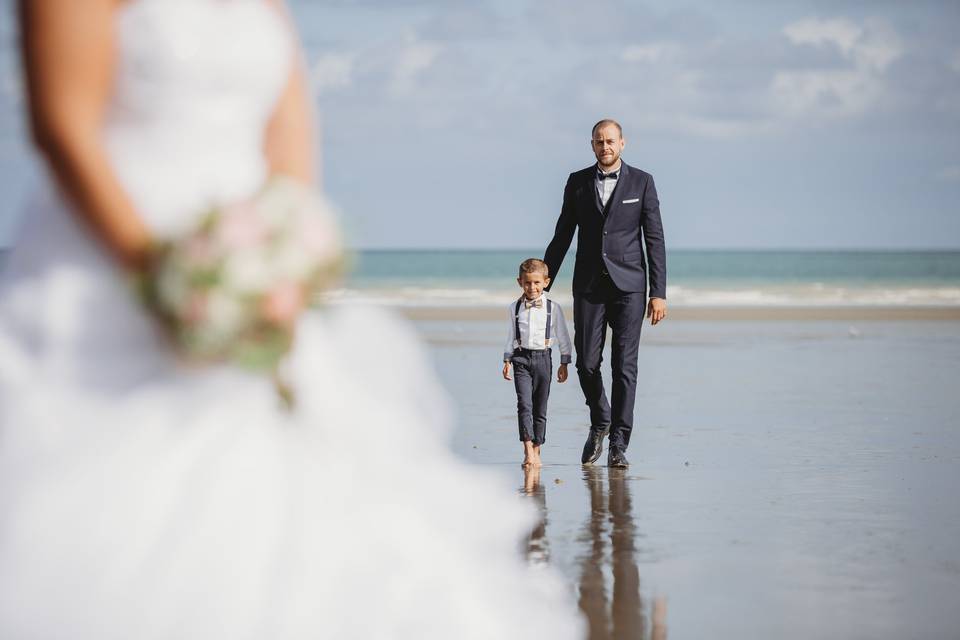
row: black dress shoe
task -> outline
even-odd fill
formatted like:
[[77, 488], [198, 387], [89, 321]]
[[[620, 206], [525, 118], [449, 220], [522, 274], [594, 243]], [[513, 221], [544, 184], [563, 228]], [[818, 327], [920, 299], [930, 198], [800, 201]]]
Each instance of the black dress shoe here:
[[610, 446], [608, 453], [608, 467], [612, 467], [625, 468], [629, 466], [629, 463], [623, 451], [618, 447]]
[[591, 429], [583, 449], [581, 460], [582, 464], [592, 464], [599, 458], [602, 453], [603, 444], [602, 446], [603, 439], [608, 433], [609, 429], [599, 430]]

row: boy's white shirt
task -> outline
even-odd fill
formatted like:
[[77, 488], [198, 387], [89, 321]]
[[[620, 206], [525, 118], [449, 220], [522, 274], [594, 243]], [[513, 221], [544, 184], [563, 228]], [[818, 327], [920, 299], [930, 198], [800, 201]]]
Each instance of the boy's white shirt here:
[[[518, 322], [520, 335], [520, 347], [535, 350], [543, 350], [547, 348], [545, 344], [547, 309], [547, 296], [545, 292], [540, 296], [543, 301], [542, 306], [526, 308], [524, 304], [520, 305]], [[552, 301], [551, 342], [556, 344], [560, 351], [562, 365], [571, 362], [572, 345], [562, 309], [559, 304]], [[505, 362], [511, 361], [515, 345], [515, 318], [516, 300], [508, 306], [508, 335], [503, 357]]]

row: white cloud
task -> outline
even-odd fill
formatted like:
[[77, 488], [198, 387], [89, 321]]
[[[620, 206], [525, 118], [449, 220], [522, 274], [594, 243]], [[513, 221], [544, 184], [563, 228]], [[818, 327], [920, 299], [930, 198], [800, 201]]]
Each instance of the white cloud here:
[[771, 131], [774, 127], [774, 123], [770, 119], [736, 120], [701, 115], [663, 113], [655, 115], [649, 114], [642, 114], [632, 121], [639, 129], [677, 131], [704, 138], [723, 139], [729, 139]]
[[795, 44], [810, 44], [816, 46], [827, 44], [832, 44], [838, 47], [845, 55], [850, 53], [863, 34], [863, 30], [857, 25], [846, 19], [831, 19], [823, 20], [815, 18], [809, 18], [789, 24], [783, 29], [783, 33]]
[[868, 110], [882, 99], [887, 91], [884, 73], [891, 63], [903, 55], [903, 45], [897, 33], [883, 21], [867, 20], [862, 25], [843, 18], [825, 19], [809, 18], [787, 25], [782, 31], [793, 45], [836, 48], [847, 62], [847, 67], [840, 69], [802, 69], [776, 72], [769, 87], [773, 105], [785, 115], [795, 118], [833, 118], [855, 116]]
[[904, 52], [902, 41], [895, 31], [884, 22], [877, 20], [867, 20], [865, 29], [853, 47], [853, 57], [859, 67], [874, 69], [882, 72], [894, 61], [901, 57]]
[[[619, 50], [619, 58], [629, 65], [626, 72], [645, 81], [642, 100], [622, 105], [643, 128], [676, 131], [702, 137], [731, 138], [793, 128], [800, 122], [809, 125], [856, 117], [894, 105], [897, 98], [888, 69], [905, 54], [900, 36], [884, 21], [874, 19], [854, 20], [843, 18], [807, 18], [786, 24], [780, 31], [781, 38], [752, 41], [717, 37], [708, 42], [681, 44], [657, 40], [627, 45]], [[603, 82], [589, 92], [598, 94], [590, 103], [599, 107], [613, 99]]]
[[653, 43], [655, 44], [637, 45], [631, 45], [624, 48], [621, 54], [621, 59], [626, 62], [651, 63], [660, 61], [676, 51], [676, 46], [664, 43]]
[[960, 165], [952, 165], [943, 168], [934, 175], [938, 180], [946, 182], [960, 182]]
[[816, 47], [835, 46], [845, 58], [852, 61], [858, 67], [884, 71], [891, 62], [903, 55], [903, 47], [899, 36], [884, 22], [877, 20], [867, 20], [862, 26], [841, 18], [823, 20], [814, 18], [809, 18], [787, 25], [782, 31], [794, 45], [811, 45]]
[[328, 53], [319, 56], [313, 65], [312, 74], [314, 85], [319, 92], [325, 92], [329, 90], [347, 87], [353, 85], [354, 65], [354, 54]]
[[779, 72], [775, 74], [770, 89], [774, 106], [784, 115], [800, 118], [814, 115], [822, 117], [840, 117], [854, 115], [867, 109], [876, 100], [881, 89], [870, 76], [855, 70], [842, 71], [801, 71]]
[[[699, 137], [733, 138], [821, 125], [910, 108], [911, 94], [902, 86], [911, 64], [916, 64], [919, 44], [912, 42], [908, 53], [898, 33], [882, 20], [833, 17], [789, 20], [759, 34], [713, 32], [682, 37], [673, 32], [656, 34], [628, 30], [604, 42], [572, 40], [560, 48], [554, 46], [555, 29], [535, 31], [545, 37], [537, 41], [525, 27], [484, 29], [482, 38], [467, 38], [463, 31], [473, 23], [457, 13], [458, 37], [444, 37], [445, 20], [402, 26], [368, 39], [342, 43], [341, 48], [315, 59], [314, 75], [323, 92], [336, 94], [337, 104], [358, 103], [377, 105], [389, 100], [394, 112], [421, 126], [436, 126], [472, 115], [471, 124], [494, 127], [505, 114], [527, 109], [541, 120], [565, 121], [574, 112], [628, 114], [639, 129], [677, 132]], [[940, 82], [938, 95], [922, 103], [925, 108], [947, 112], [954, 101]], [[956, 49], [953, 44], [940, 50], [941, 71]], [[561, 34], [571, 36], [572, 25]]]
[[394, 93], [405, 94], [413, 90], [417, 77], [432, 66], [444, 48], [437, 43], [421, 41], [410, 35], [402, 47], [395, 53], [395, 57], [390, 84], [391, 89]]

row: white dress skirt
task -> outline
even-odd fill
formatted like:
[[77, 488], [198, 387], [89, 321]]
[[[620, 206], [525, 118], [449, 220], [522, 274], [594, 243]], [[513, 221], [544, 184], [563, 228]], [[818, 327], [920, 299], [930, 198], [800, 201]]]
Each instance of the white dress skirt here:
[[[342, 308], [302, 318], [288, 369], [299, 398], [295, 412], [283, 411], [269, 380], [227, 367], [190, 368], [178, 362], [104, 249], [51, 187], [31, 204], [0, 282], [0, 637], [96, 639], [171, 638], [446, 638], [581, 637], [583, 628], [569, 589], [551, 570], [526, 566], [518, 543], [535, 523], [535, 515], [495, 475], [458, 461], [449, 450], [450, 408], [415, 337], [405, 325], [373, 307]], [[266, 122], [289, 72], [294, 46], [284, 18], [265, 0], [132, 0], [117, 14], [118, 69], [104, 137], [115, 170], [143, 218], [157, 236], [188, 229], [207, 205], [249, 197], [266, 179], [263, 137]]]

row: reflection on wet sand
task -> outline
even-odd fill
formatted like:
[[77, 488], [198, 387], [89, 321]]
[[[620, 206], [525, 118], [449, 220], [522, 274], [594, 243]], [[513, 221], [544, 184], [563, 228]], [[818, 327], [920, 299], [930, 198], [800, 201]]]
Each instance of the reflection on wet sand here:
[[527, 560], [532, 564], [541, 564], [549, 562], [549, 547], [546, 536], [547, 513], [546, 500], [546, 492], [540, 481], [540, 467], [524, 467], [524, 493], [535, 501], [541, 518], [531, 532], [527, 542], [526, 553]]
[[[623, 469], [608, 469], [596, 467], [584, 467], [583, 477], [590, 494], [591, 513], [584, 525], [583, 534], [580, 539], [588, 549], [582, 558], [579, 591], [579, 605], [588, 622], [590, 639], [639, 639], [664, 640], [666, 636], [666, 603], [663, 597], [655, 598], [647, 614], [640, 592], [640, 582], [635, 550], [636, 529], [633, 516], [630, 489]], [[612, 575], [611, 592], [607, 589], [604, 568]], [[604, 477], [608, 486], [605, 492]], [[651, 622], [647, 625], [648, 614]]]
[[[664, 597], [656, 597], [647, 607], [640, 595], [640, 582], [635, 545], [636, 531], [629, 485], [624, 469], [609, 469], [598, 467], [583, 467], [583, 478], [590, 495], [590, 514], [577, 541], [586, 549], [582, 556], [579, 586], [579, 607], [588, 620], [589, 640], [665, 640], [667, 636], [666, 618], [667, 608]], [[526, 543], [526, 556], [531, 565], [549, 562], [549, 546], [546, 533], [547, 517], [546, 492], [540, 481], [540, 467], [525, 467], [523, 494], [536, 501], [540, 516]], [[607, 584], [607, 575], [612, 575], [612, 584]]]

